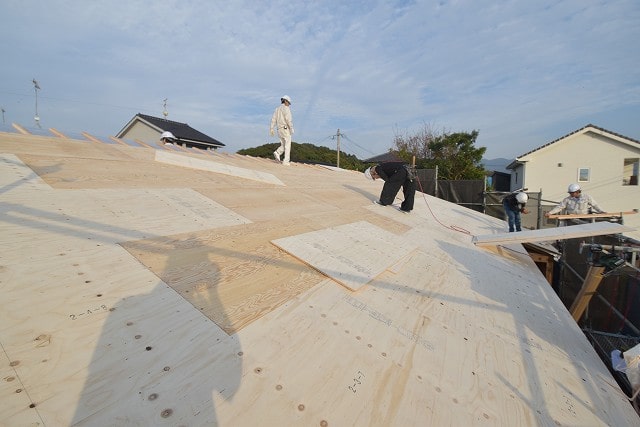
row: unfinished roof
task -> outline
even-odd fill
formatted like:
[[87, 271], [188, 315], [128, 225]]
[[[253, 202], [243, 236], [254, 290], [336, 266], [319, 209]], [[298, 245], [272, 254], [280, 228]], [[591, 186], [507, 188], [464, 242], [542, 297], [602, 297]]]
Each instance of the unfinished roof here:
[[0, 218], [1, 352], [0, 425], [306, 426], [543, 425], [638, 425], [638, 416], [598, 356], [519, 242], [480, 248], [472, 238], [504, 229], [504, 222], [420, 193], [411, 215], [374, 204], [382, 183], [365, 180], [360, 173], [297, 163], [287, 168], [271, 160], [195, 150], [171, 153], [140, 147], [0, 132]]

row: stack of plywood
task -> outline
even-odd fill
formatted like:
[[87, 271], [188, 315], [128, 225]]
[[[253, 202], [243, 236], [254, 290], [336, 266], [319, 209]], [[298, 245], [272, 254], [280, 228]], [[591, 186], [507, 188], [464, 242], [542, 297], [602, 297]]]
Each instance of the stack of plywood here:
[[284, 167], [270, 160], [235, 155], [161, 152], [150, 148], [0, 133], [0, 342], [1, 346], [0, 424], [11, 426], [47, 425], [238, 426], [613, 425], [638, 425], [638, 415], [520, 243], [480, 246], [473, 238], [503, 231], [504, 222], [419, 193], [412, 214], [372, 204], [383, 183], [367, 181], [358, 173], [300, 164]]

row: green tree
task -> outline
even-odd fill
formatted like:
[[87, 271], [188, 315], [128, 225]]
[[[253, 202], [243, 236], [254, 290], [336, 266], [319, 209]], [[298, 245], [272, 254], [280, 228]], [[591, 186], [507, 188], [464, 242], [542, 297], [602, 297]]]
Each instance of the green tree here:
[[[319, 164], [336, 166], [337, 161], [337, 151], [323, 146], [318, 146], [308, 143], [300, 143], [292, 142], [291, 153], [291, 160], [294, 162]], [[269, 143], [257, 147], [238, 150], [238, 154], [267, 158], [273, 158], [273, 152], [279, 147], [279, 143]], [[365, 164], [354, 155], [340, 152], [340, 168], [345, 169], [363, 171], [365, 168]]]
[[396, 135], [394, 139], [395, 146], [401, 157], [409, 163], [415, 155], [417, 168], [438, 169], [438, 178], [450, 180], [477, 179], [484, 179], [485, 172], [481, 162], [487, 147], [474, 147], [479, 131], [450, 133], [446, 131], [438, 132], [433, 130], [431, 126], [425, 125], [423, 129], [413, 134]]

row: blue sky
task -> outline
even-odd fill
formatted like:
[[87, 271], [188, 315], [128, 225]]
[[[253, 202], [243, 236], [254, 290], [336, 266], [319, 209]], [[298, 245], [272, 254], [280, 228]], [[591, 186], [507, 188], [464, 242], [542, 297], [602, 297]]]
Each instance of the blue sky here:
[[487, 147], [486, 158], [515, 157], [591, 123], [640, 141], [640, 0], [550, 0], [332, 1], [237, 1], [199, 0], [121, 1], [3, 0], [0, 9], [0, 101], [6, 122], [34, 128], [35, 100], [33, 77], [39, 82], [38, 111], [42, 127], [71, 132], [85, 131], [98, 136], [116, 135], [137, 112], [162, 117], [164, 98], [170, 119], [185, 123], [225, 143], [229, 152], [276, 141], [267, 134], [270, 118], [282, 95], [290, 95], [295, 129], [294, 141], [334, 147], [337, 128], [347, 136], [341, 139], [341, 150], [363, 158], [387, 152], [396, 134], [410, 134], [426, 127], [453, 132], [479, 130], [477, 145]]

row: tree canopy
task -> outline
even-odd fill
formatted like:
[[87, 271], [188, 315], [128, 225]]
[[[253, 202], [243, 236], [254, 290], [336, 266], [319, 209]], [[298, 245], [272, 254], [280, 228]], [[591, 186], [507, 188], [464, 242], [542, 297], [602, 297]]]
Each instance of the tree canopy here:
[[[337, 163], [337, 151], [323, 146], [318, 146], [308, 143], [301, 143], [292, 142], [291, 151], [291, 161], [302, 163], [308, 163], [330, 165], [335, 166]], [[273, 158], [273, 152], [279, 147], [280, 143], [269, 143], [257, 147], [238, 150], [238, 154], [254, 156], [254, 157]], [[340, 151], [340, 167], [344, 169], [363, 171], [366, 165], [354, 155], [345, 153]]]
[[[393, 143], [400, 158], [410, 164], [416, 159], [416, 169], [438, 169], [438, 178], [447, 180], [484, 179], [485, 173], [484, 168], [481, 162], [487, 147], [474, 147], [479, 133], [476, 129], [471, 132], [458, 132], [436, 131], [431, 127], [427, 125], [415, 133], [402, 135], [396, 132]], [[291, 153], [291, 160], [295, 162], [331, 165], [335, 166], [337, 162], [337, 151], [328, 147], [318, 146], [308, 143], [300, 143], [292, 142]], [[280, 143], [268, 143], [257, 147], [238, 150], [238, 154], [267, 158], [273, 158], [273, 153], [278, 147]], [[340, 152], [340, 168], [363, 171], [368, 165], [354, 155]]]
[[483, 179], [485, 175], [484, 167], [481, 163], [486, 147], [474, 147], [479, 133], [476, 129], [471, 132], [459, 132], [451, 133], [446, 131], [436, 132], [428, 125], [426, 125], [416, 133], [403, 135], [396, 134], [394, 138], [394, 144], [401, 158], [410, 163], [415, 155], [417, 168], [433, 169], [438, 168], [438, 178], [449, 180], [476, 179]]

